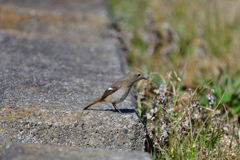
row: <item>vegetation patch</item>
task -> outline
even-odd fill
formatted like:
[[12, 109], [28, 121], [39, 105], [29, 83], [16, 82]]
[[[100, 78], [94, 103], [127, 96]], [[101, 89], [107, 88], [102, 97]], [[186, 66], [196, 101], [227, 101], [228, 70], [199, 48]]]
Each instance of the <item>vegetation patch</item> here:
[[131, 70], [137, 69], [149, 74], [150, 81], [141, 85], [136, 85], [139, 90], [138, 96], [139, 112], [146, 123], [148, 141], [145, 150], [149, 152], [157, 159], [238, 159], [240, 150], [240, 129], [239, 125], [240, 113], [240, 79], [239, 75], [240, 67], [238, 60], [240, 59], [239, 49], [240, 45], [240, 18], [239, 1], [215, 0], [208, 1], [204, 0], [198, 1], [184, 0], [166, 1], [150, 0], [126, 1], [108, 0], [113, 16], [114, 22], [114, 27], [120, 32], [123, 39], [123, 44], [128, 52], [128, 60]]

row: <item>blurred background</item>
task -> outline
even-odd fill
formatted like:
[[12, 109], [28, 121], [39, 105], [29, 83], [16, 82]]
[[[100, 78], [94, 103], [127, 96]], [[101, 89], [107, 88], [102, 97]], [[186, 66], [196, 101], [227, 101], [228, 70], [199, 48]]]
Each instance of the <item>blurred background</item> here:
[[[131, 69], [139, 69], [146, 72], [158, 72], [165, 76], [171, 72], [174, 72], [182, 78], [182, 85], [181, 90], [188, 88], [196, 89], [199, 86], [205, 84], [211, 87], [217, 102], [222, 98], [221, 104], [226, 104], [231, 114], [236, 113], [240, 116], [240, 64], [240, 28], [240, 1], [236, 0], [137, 0], [133, 1], [123, 0], [108, 0], [111, 11], [114, 21], [114, 25], [124, 39], [124, 44], [128, 51], [128, 60]], [[183, 68], [187, 62], [186, 69]], [[184, 77], [180, 76], [184, 73]]]

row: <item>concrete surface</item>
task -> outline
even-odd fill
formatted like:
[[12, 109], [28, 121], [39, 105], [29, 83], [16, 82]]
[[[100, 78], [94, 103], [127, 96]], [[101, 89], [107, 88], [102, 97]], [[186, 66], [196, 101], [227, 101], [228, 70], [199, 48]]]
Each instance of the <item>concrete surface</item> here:
[[21, 1], [15, 0], [0, 0], [0, 104], [0, 149], [14, 142], [69, 146], [80, 146], [84, 148], [94, 147], [112, 149], [137, 150], [144, 150], [145, 134], [143, 125], [139, 121], [133, 110], [136, 106], [136, 103], [133, 91], [125, 101], [117, 105], [123, 113], [115, 112], [110, 104], [104, 103], [100, 103], [93, 106], [89, 110], [83, 111], [83, 107], [100, 97], [110, 84], [128, 72], [126, 63], [125, 54], [118, 47], [118, 43], [115, 37], [115, 32], [109, 26], [111, 22], [104, 1], [96, 0], [73, 0], [69, 1], [59, 0], [25, 0]]
[[7, 146], [4, 150], [0, 151], [0, 159], [3, 160], [63, 160], [67, 159], [72, 160], [127, 160], [150, 160], [152, 159], [149, 154], [143, 152], [135, 151], [110, 150], [96, 149], [83, 149], [79, 147], [59, 146], [54, 146], [54, 147], [47, 145], [36, 145], [12, 144], [11, 146]]

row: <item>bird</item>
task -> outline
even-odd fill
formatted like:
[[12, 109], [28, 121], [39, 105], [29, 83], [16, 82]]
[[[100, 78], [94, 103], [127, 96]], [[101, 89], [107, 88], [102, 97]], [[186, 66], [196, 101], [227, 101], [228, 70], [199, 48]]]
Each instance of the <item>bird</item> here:
[[116, 104], [123, 101], [128, 95], [130, 90], [134, 83], [138, 81], [143, 79], [147, 80], [147, 76], [146, 78], [140, 71], [134, 71], [130, 72], [123, 77], [114, 82], [110, 87], [106, 90], [105, 91], [100, 98], [90, 104], [83, 109], [84, 110], [88, 109], [90, 107], [95, 104], [99, 102], [111, 102], [114, 108], [120, 113], [121, 113]]

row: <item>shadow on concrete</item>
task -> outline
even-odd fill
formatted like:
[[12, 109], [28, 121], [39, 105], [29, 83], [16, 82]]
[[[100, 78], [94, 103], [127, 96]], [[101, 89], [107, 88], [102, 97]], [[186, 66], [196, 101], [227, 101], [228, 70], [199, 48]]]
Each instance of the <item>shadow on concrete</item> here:
[[[83, 110], [85, 111], [89, 110], [96, 111], [106, 111], [115, 112], [119, 112], [117, 110], [113, 109], [86, 109], [88, 110]], [[135, 110], [133, 109], [118, 109], [123, 113], [135, 113]], [[120, 114], [121, 114], [121, 113], [120, 112]]]

